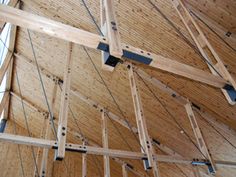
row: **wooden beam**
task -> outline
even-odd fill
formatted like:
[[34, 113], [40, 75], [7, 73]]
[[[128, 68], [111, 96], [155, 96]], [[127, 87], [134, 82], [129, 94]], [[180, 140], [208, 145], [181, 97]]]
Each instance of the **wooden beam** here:
[[115, 13], [114, 1], [112, 0], [104, 0], [104, 5], [106, 21], [107, 31], [109, 43], [109, 53], [113, 56], [118, 57], [116, 58], [120, 58], [123, 56], [123, 52], [121, 44], [119, 31], [118, 26], [118, 24]]
[[106, 38], [101, 37], [98, 35], [78, 29], [62, 23], [51, 20], [47, 18], [36, 15], [20, 10], [4, 5], [0, 5], [0, 14], [1, 20], [7, 22], [26, 28], [42, 33], [48, 34], [49, 36], [56, 37], [62, 39], [92, 48], [96, 49], [98, 45], [101, 41], [106, 42]]
[[[213, 74], [218, 76], [220, 72], [220, 74], [224, 79], [229, 81], [234, 88], [234, 92], [235, 92], [234, 96], [231, 96], [231, 93], [222, 88], [223, 93], [230, 104], [235, 104], [236, 98], [236, 83], [234, 79], [230, 74], [226, 68], [224, 64], [217, 53], [213, 47], [209, 42], [200, 28], [188, 11], [185, 6], [181, 0], [172, 0], [172, 3], [190, 34], [201, 54], [208, 62], [207, 64], [210, 70]], [[215, 69], [212, 68], [213, 65]], [[210, 63], [212, 64], [210, 66], [209, 62]]]
[[216, 172], [216, 166], [214, 161], [209, 152], [208, 148], [204, 139], [201, 131], [199, 127], [196, 119], [191, 106], [191, 104], [190, 102], [185, 105], [185, 108], [190, 122], [195, 136], [198, 144], [198, 146], [201, 151], [204, 155], [209, 161], [211, 166], [211, 170], [209, 167], [210, 170], [208, 171], [213, 174]]
[[[118, 157], [130, 159], [135, 159], [140, 160], [147, 157], [145, 154], [137, 152], [123, 151], [121, 150], [107, 149], [95, 147], [69, 143], [67, 144], [66, 145], [66, 150], [69, 151], [81, 153], [93, 154], [100, 155], [107, 155], [111, 157]], [[7, 142], [17, 144], [47, 148], [52, 149], [57, 149], [58, 145], [56, 141], [29, 137], [4, 133], [0, 133], [0, 141], [5, 142]], [[156, 156], [157, 161], [165, 163], [171, 163], [190, 164], [194, 164], [192, 163], [199, 165], [206, 165], [206, 162], [202, 159], [196, 159], [196, 161], [189, 159], [164, 155], [160, 155]], [[225, 161], [221, 161], [219, 160], [215, 162], [218, 167], [223, 167], [236, 168], [236, 162]]]
[[147, 129], [146, 121], [140, 95], [136, 83], [134, 75], [133, 68], [132, 64], [131, 64], [127, 66], [128, 68], [129, 79], [130, 83], [131, 91], [133, 102], [135, 113], [136, 121], [138, 129], [138, 133], [142, 152], [147, 154], [147, 160], [144, 160], [144, 163], [145, 169], [153, 168], [153, 171], [154, 177], [158, 177], [159, 176], [158, 171], [156, 160], [154, 157], [155, 156], [154, 152], [154, 148], [152, 146], [152, 142], [149, 136]]
[[58, 137], [58, 150], [56, 158], [57, 160], [61, 160], [64, 158], [65, 154], [66, 135], [67, 131], [68, 111], [69, 101], [70, 87], [71, 77], [72, 59], [72, 50], [73, 44], [70, 42], [68, 45], [68, 53], [64, 70], [64, 82], [61, 95], [60, 111], [59, 115], [58, 132], [57, 139]]
[[[107, 117], [105, 115], [105, 110], [101, 110], [102, 120], [102, 136], [103, 148], [108, 149], [109, 149], [108, 142], [108, 136]], [[104, 160], [104, 177], [110, 177], [110, 163], [109, 156], [105, 155], [103, 156]]]
[[[18, 0], [10, 0], [7, 5], [12, 7], [16, 7], [16, 6], [18, 2]], [[6, 24], [5, 21], [0, 20], [0, 32], [1, 30], [0, 35], [3, 30]]]
[[[169, 72], [177, 75], [181, 76], [210, 85], [219, 88], [223, 88], [229, 83], [224, 79], [222, 79], [222, 78], [196, 68], [182, 63], [181, 64], [175, 60], [170, 59], [165, 57], [136, 48], [128, 45], [122, 44], [123, 45], [124, 53], [129, 52], [133, 54], [133, 55], [129, 54], [126, 58], [133, 60], [137, 62], [143, 63], [154, 68]], [[135, 56], [141, 56], [144, 58], [138, 58]]]
[[[43, 33], [82, 45], [88, 47], [101, 50], [108, 52], [109, 45], [108, 40], [104, 37], [82, 30], [48, 19], [43, 17], [2, 5], [0, 5], [0, 16], [3, 20], [19, 26]], [[127, 58], [132, 61], [135, 61], [152, 67], [158, 69], [162, 70], [182, 76], [190, 79], [205, 83], [218, 88], [223, 88], [228, 85], [228, 82], [224, 79], [201, 70], [188, 65], [177, 62], [177, 61], [166, 58], [160, 55], [157, 55], [137, 48], [124, 44], [120, 44], [122, 45], [123, 53], [122, 57]]]

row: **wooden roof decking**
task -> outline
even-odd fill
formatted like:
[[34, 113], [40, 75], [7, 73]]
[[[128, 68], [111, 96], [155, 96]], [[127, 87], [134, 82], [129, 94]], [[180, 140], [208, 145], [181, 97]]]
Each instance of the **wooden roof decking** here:
[[[147, 1], [131, 0], [115, 1], [116, 9], [122, 41], [136, 47], [171, 58], [183, 63], [208, 71], [207, 66], [201, 59]], [[139, 64], [140, 68], [200, 106], [206, 109], [217, 121], [222, 122], [232, 129], [221, 132], [236, 146], [235, 136], [229, 131], [236, 131], [236, 107], [229, 105], [219, 89], [162, 71], [145, 67]], [[201, 158], [201, 154], [181, 131], [176, 124], [149, 91], [140, 78], [136, 76], [140, 90], [149, 132], [150, 135], [185, 157]], [[20, 95], [16, 77], [16, 70], [19, 77], [23, 98], [42, 110], [47, 110], [36, 68], [32, 61], [34, 61], [27, 32], [25, 28], [18, 28], [15, 51], [12, 90], [15, 94]], [[102, 105], [107, 109], [122, 118], [122, 116], [97, 73], [87, 54], [81, 46], [74, 44], [72, 54], [73, 62], [71, 87], [87, 97]], [[56, 0], [45, 1], [41, 0], [23, 0], [23, 10], [61, 22], [90, 32], [97, 33], [96, 28], [81, 2], [77, 0], [60, 1]], [[120, 63], [112, 73], [101, 69], [100, 52], [92, 49], [87, 49], [89, 55], [101, 74], [131, 125], [136, 127], [135, 118], [129, 84], [127, 68]], [[34, 48], [40, 67], [58, 78], [63, 79], [63, 74], [68, 42], [36, 32], [30, 31]], [[73, 94], [70, 95], [70, 106], [81, 130], [78, 129], [70, 112], [68, 126], [71, 130], [68, 136], [68, 142], [82, 142], [71, 132], [82, 131], [85, 136], [98, 144], [102, 145], [101, 134], [101, 113], [84, 102]], [[222, 26], [233, 34], [236, 34], [236, 3], [232, 0], [222, 1], [190, 0], [189, 4]], [[207, 143], [214, 159], [236, 161], [236, 150], [227, 142], [195, 112]], [[232, 76], [236, 79], [236, 52], [228, 47], [202, 23], [198, 21], [205, 34], [226, 65]], [[122, 134], [135, 151], [140, 151], [139, 145], [130, 131], [113, 121], [109, 120], [109, 147], [115, 149], [130, 150], [120, 135]], [[151, 89], [165, 104], [168, 109], [191, 137], [195, 141], [191, 127], [184, 108], [175, 102], [173, 97], [169, 96], [153, 85], [147, 82]], [[16, 158], [17, 154], [13, 154], [17, 145], [4, 144], [0, 155], [2, 160], [0, 166], [6, 176], [20, 176], [20, 167], [18, 162], [10, 166], [10, 159]], [[19, 127], [19, 132], [26, 135], [24, 117], [20, 101], [13, 94], [10, 108], [11, 112], [7, 132], [13, 133], [12, 113]], [[154, 1], [158, 6], [191, 41], [189, 34], [169, 1], [158, 0]], [[39, 137], [43, 127], [44, 116], [26, 105], [26, 112], [28, 116], [30, 128], [35, 137]], [[184, 176], [181, 170], [188, 176], [192, 174], [190, 166], [160, 163], [160, 176]], [[73, 176], [79, 176], [81, 169], [81, 154], [66, 153], [66, 161]], [[99, 1], [89, 0], [87, 4], [96, 20], [99, 21]], [[49, 99], [52, 95], [54, 82], [42, 72], [43, 79]], [[88, 176], [94, 176], [99, 175], [94, 158], [89, 155]], [[66, 170], [60, 162], [54, 162], [54, 177], [65, 176]], [[218, 168], [217, 176], [232, 176], [236, 173], [235, 169]], [[111, 160], [111, 176], [121, 176], [121, 167]], [[32, 176], [34, 166], [31, 157], [24, 159], [24, 165], [33, 170], [27, 172], [28, 176]], [[55, 111], [56, 125], [58, 120], [60, 97], [61, 92], [58, 88]], [[140, 171], [144, 172], [141, 161], [128, 160]], [[98, 162], [102, 173], [102, 158], [98, 157]], [[31, 149], [21, 146], [25, 153], [29, 153]], [[164, 153], [157, 149], [157, 153]], [[59, 172], [62, 167], [63, 174]], [[54, 156], [52, 151], [49, 156]], [[114, 125], [118, 127], [119, 133]]]

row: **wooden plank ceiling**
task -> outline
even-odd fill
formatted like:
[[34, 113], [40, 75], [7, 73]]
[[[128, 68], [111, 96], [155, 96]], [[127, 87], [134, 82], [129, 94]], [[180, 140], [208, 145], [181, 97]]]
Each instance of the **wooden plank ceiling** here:
[[[207, 66], [188, 44], [184, 41], [166, 21], [152, 6], [147, 0], [115, 0], [115, 4], [122, 42], [127, 43], [139, 48], [162, 55], [207, 71]], [[145, 71], [196, 103], [205, 108], [219, 121], [236, 131], [236, 107], [228, 104], [225, 98], [218, 89], [164, 72], [144, 67], [140, 65]], [[138, 79], [139, 86], [150, 135], [185, 157], [202, 157], [197, 149], [181, 131], [140, 79]], [[13, 93], [20, 94], [16, 79], [16, 70], [19, 77], [23, 97], [27, 100], [43, 110], [47, 110], [36, 68], [32, 63], [33, 57], [26, 28], [18, 28], [15, 52], [19, 55], [15, 59], [13, 82]], [[72, 78], [72, 87], [82, 94], [103, 105], [109, 110], [122, 117], [122, 116], [92, 64], [90, 59], [82, 47], [74, 44], [72, 55], [73, 59]], [[23, 10], [56, 20], [97, 34], [96, 28], [80, 0], [69, 0], [65, 1], [53, 0], [23, 0]], [[113, 73], [101, 69], [100, 51], [87, 49], [92, 60], [107, 84], [124, 114], [134, 127], [136, 126], [128, 78], [126, 66], [119, 64]], [[65, 63], [67, 42], [38, 33], [30, 31], [36, 55], [40, 66], [59, 78], [63, 78], [63, 67]], [[80, 130], [76, 126], [71, 113], [69, 113], [68, 127], [76, 132], [82, 132], [85, 136], [101, 145], [101, 114], [96, 110], [72, 94], [70, 100], [70, 106], [78, 123]], [[191, 6], [200, 11], [232, 33], [236, 34], [236, 2], [232, 0], [217, 1], [213, 0], [189, 0], [188, 2]], [[223, 160], [236, 161], [236, 150], [226, 141], [208, 124], [196, 114], [213, 158]], [[117, 149], [130, 150], [120, 135], [120, 132], [134, 150], [139, 151], [139, 145], [130, 131], [114, 122], [109, 121], [109, 147]], [[236, 79], [236, 53], [228, 47], [213, 33], [204, 25], [198, 21], [201, 27], [235, 79]], [[194, 140], [194, 136], [184, 108], [175, 103], [173, 99], [154, 86], [148, 83], [153, 92], [161, 99], [168, 109]], [[12, 164], [9, 159], [17, 158], [17, 154], [10, 154], [16, 151], [16, 145], [4, 144], [5, 148], [1, 148], [1, 160], [0, 169], [8, 176], [20, 176], [20, 162]], [[158, 7], [170, 18], [182, 33], [192, 42], [186, 29], [169, 1], [163, 0], [153, 0]], [[188, 176], [192, 175], [189, 167], [183, 166], [178, 167], [173, 164], [164, 164], [160, 163], [160, 175], [166, 177]], [[38, 138], [43, 128], [43, 116], [26, 105], [26, 112], [28, 117], [31, 132]], [[11, 102], [11, 120], [13, 115], [19, 127], [19, 134], [26, 134], [24, 118], [20, 101], [13, 96]], [[66, 153], [66, 161], [70, 166], [71, 176], [79, 176], [81, 168], [81, 154]], [[89, 176], [99, 176], [99, 169], [102, 173], [102, 158], [98, 158], [98, 168], [93, 157], [89, 156]], [[88, 6], [97, 21], [99, 21], [99, 0], [86, 0]], [[52, 162], [54, 166], [54, 177], [70, 176], [60, 162]], [[43, 74], [43, 79], [49, 99], [52, 95], [53, 87], [53, 81]], [[112, 161], [111, 168], [112, 177], [121, 177], [121, 167]], [[220, 168], [216, 176], [234, 176], [236, 170]], [[55, 117], [57, 123], [61, 91], [58, 91], [56, 102]], [[26, 157], [23, 164], [29, 169], [33, 169], [32, 158]], [[76, 143], [82, 143], [73, 134], [69, 134], [68, 141]], [[223, 133], [235, 146], [236, 139], [231, 133]], [[142, 162], [130, 161], [133, 165], [143, 172]], [[14, 133], [10, 122], [6, 131]], [[33, 170], [28, 170], [27, 175], [32, 176]], [[24, 149], [25, 154], [30, 149]], [[114, 125], [118, 127], [119, 133]]]

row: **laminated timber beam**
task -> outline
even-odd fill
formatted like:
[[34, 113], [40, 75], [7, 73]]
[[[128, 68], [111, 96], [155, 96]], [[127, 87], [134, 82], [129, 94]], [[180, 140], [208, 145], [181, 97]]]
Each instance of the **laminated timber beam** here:
[[65, 154], [65, 146], [66, 142], [67, 126], [68, 116], [69, 98], [70, 90], [71, 76], [72, 60], [72, 56], [71, 58], [73, 45], [71, 42], [69, 42], [68, 47], [68, 52], [65, 66], [64, 71], [64, 83], [62, 88], [61, 99], [60, 108], [59, 119], [57, 136], [58, 140], [58, 148], [56, 156], [56, 160], [61, 160], [64, 158]]
[[140, 141], [141, 151], [147, 155], [147, 159], [144, 159], [144, 166], [146, 170], [152, 168], [154, 177], [159, 177], [157, 163], [155, 156], [156, 156], [154, 150], [151, 139], [150, 138], [147, 129], [146, 121], [140, 95], [139, 92], [138, 87], [137, 87], [134, 75], [132, 63], [127, 66], [128, 70], [129, 78], [131, 90], [131, 94], [133, 99], [133, 103], [135, 112], [136, 121], [138, 129], [139, 141]]
[[[107, 38], [76, 28], [36, 15], [20, 10], [10, 7], [4, 5], [0, 5], [0, 16], [2, 20], [17, 25], [21, 27], [26, 28], [49, 35], [55, 37], [79, 44], [90, 48], [97, 49], [104, 51], [109, 52], [109, 43]], [[154, 54], [131, 46], [122, 43], [123, 56], [121, 57], [127, 58], [132, 61], [138, 62], [147, 65], [151, 67], [169, 72], [175, 74], [197, 81], [219, 88], [224, 88], [232, 91], [232, 86], [228, 82], [228, 81], [220, 77], [201, 70], [185, 64], [163, 57], [164, 56]]]
[[216, 166], [214, 161], [209, 151], [206, 143], [204, 139], [201, 131], [199, 127], [195, 116], [193, 112], [192, 107], [190, 102], [188, 102], [185, 106], [186, 111], [192, 128], [198, 144], [198, 146], [201, 152], [203, 153], [204, 157], [208, 159], [209, 161], [209, 163], [208, 168], [210, 173], [212, 174], [216, 173]]
[[[147, 157], [146, 154], [143, 153], [126, 151], [110, 149], [106, 149], [97, 147], [87, 146], [76, 144], [67, 143], [66, 146], [66, 151], [70, 151], [74, 152], [91, 154], [102, 155], [107, 155], [110, 157], [116, 157], [128, 159], [133, 159], [140, 160]], [[26, 145], [39, 147], [53, 149], [57, 149], [59, 144], [55, 141], [29, 137], [4, 133], [0, 133], [0, 141], [4, 142], [8, 142], [10, 143]], [[158, 162], [169, 163], [190, 164], [202, 166], [203, 165], [208, 165], [209, 163], [210, 162], [200, 159], [193, 159], [195, 160], [185, 158], [169, 156], [167, 155], [159, 155], [155, 157]], [[215, 162], [218, 167], [223, 167], [236, 168], [236, 162], [225, 161], [221, 161], [219, 160]]]
[[182, 1], [183, 0], [172, 0], [172, 3], [190, 34], [201, 54], [208, 62], [207, 64], [211, 72], [215, 75], [220, 75], [226, 80], [230, 82], [233, 88], [230, 90], [221, 89], [227, 100], [230, 104], [234, 105], [236, 102], [236, 82], [234, 78], [232, 77], [217, 53], [213, 47], [209, 42], [202, 31], [189, 12], [186, 8]]

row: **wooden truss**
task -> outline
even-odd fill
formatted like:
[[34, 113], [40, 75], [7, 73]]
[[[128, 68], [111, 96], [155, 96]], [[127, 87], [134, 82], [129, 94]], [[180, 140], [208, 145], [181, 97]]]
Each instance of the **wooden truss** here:
[[61, 99], [59, 118], [59, 122], [57, 135], [58, 141], [58, 151], [56, 156], [57, 160], [63, 159], [65, 155], [65, 150], [66, 138], [67, 128], [68, 110], [69, 103], [70, 85], [71, 75], [72, 59], [71, 54], [72, 56], [72, 43], [69, 43], [68, 48], [68, 54], [65, 67], [64, 74], [64, 82], [62, 90]]
[[197, 140], [198, 145], [200, 149], [200, 150], [203, 154], [209, 161], [209, 172], [214, 174], [216, 172], [216, 168], [215, 163], [210, 154], [208, 150], [208, 148], [204, 139], [201, 131], [199, 127], [195, 116], [190, 102], [188, 102], [185, 106], [186, 111], [189, 119], [195, 136]]
[[[174, 98], [175, 101], [179, 104], [184, 106], [188, 103], [189, 103], [188, 99], [182, 96], [178, 93], [170, 88], [166, 85], [149, 75], [139, 68], [137, 68], [133, 66], [135, 71], [136, 72], [144, 79], [148, 81], [165, 93], [169, 95]], [[218, 123], [213, 117], [206, 113], [206, 111], [202, 108], [198, 106], [196, 106], [197, 104], [195, 103], [193, 108], [209, 121], [217, 127], [222, 131], [226, 131], [228, 130], [232, 132], [229, 132], [235, 135], [236, 135], [236, 132], [235, 132], [231, 130], [223, 124]], [[83, 95], [77, 90], [73, 88], [71, 88], [71, 94], [78, 97], [80, 100], [86, 103], [98, 111], [104, 110], [104, 106], [103, 106], [89, 98]], [[110, 118], [118, 123], [122, 126], [132, 131], [137, 135], [138, 131], [136, 127], [129, 126], [126, 121], [125, 121], [121, 118], [115, 114], [107, 110], [106, 109], [106, 114], [108, 114]], [[151, 138], [154, 144], [160, 149], [164, 152], [172, 156], [182, 157], [178, 153], [157, 141]], [[40, 66], [40, 69], [43, 74], [48, 77], [53, 81], [54, 80], [60, 80], [63, 84], [63, 80], [60, 79], [55, 76], [45, 69]], [[39, 108], [35, 108], [32, 104], [25, 100], [23, 100], [26, 105], [37, 111], [42, 113], [43, 115], [47, 114], [46, 111], [40, 110]], [[24, 60], [30, 63], [35, 65], [35, 63], [31, 60], [27, 58], [15, 53], [14, 56], [17, 58], [15, 59], [19, 58]], [[16, 98], [20, 99], [16, 94], [12, 93], [11, 94]], [[200, 170], [201, 174], [207, 175], [205, 173]]]
[[[88, 47], [104, 51], [109, 53], [109, 43], [106, 37], [101, 36], [82, 30], [51, 20], [46, 18], [3, 5], [0, 5], [0, 16], [3, 20], [16, 25], [36, 31], [47, 34], [51, 36], [60, 38], [69, 41]], [[158, 55], [122, 43], [123, 56], [121, 57], [127, 58], [132, 61], [134, 61], [150, 66], [154, 68], [162, 70], [185, 77], [190, 79], [205, 83], [218, 88], [223, 88], [232, 90], [230, 83], [226, 80], [218, 76], [213, 75], [188, 65], [177, 62], [177, 61], [166, 58], [160, 55]], [[118, 62], [118, 59], [113, 62]]]
[[[236, 89], [236, 83], [235, 81], [226, 68], [224, 64], [217, 53], [209, 42], [200, 28], [184, 5], [182, 1], [183, 0], [172, 0], [172, 3], [182, 20], [185, 26], [186, 27], [200, 52], [203, 57], [207, 60], [207, 64], [211, 72], [215, 75], [220, 75], [226, 80], [230, 82], [234, 89]], [[228, 91], [224, 89], [221, 89], [226, 98], [230, 104], [235, 104], [236, 102], [236, 94], [228, 90]]]
[[156, 162], [154, 149], [149, 135], [147, 129], [146, 121], [140, 95], [138, 89], [135, 79], [134, 75], [133, 68], [132, 64], [130, 64], [126, 67], [128, 68], [129, 78], [130, 83], [131, 91], [135, 113], [136, 121], [138, 129], [139, 141], [140, 141], [141, 151], [147, 155], [147, 159], [144, 159], [144, 165], [145, 169], [153, 168], [153, 171], [154, 177], [158, 177], [158, 171], [157, 162]]

